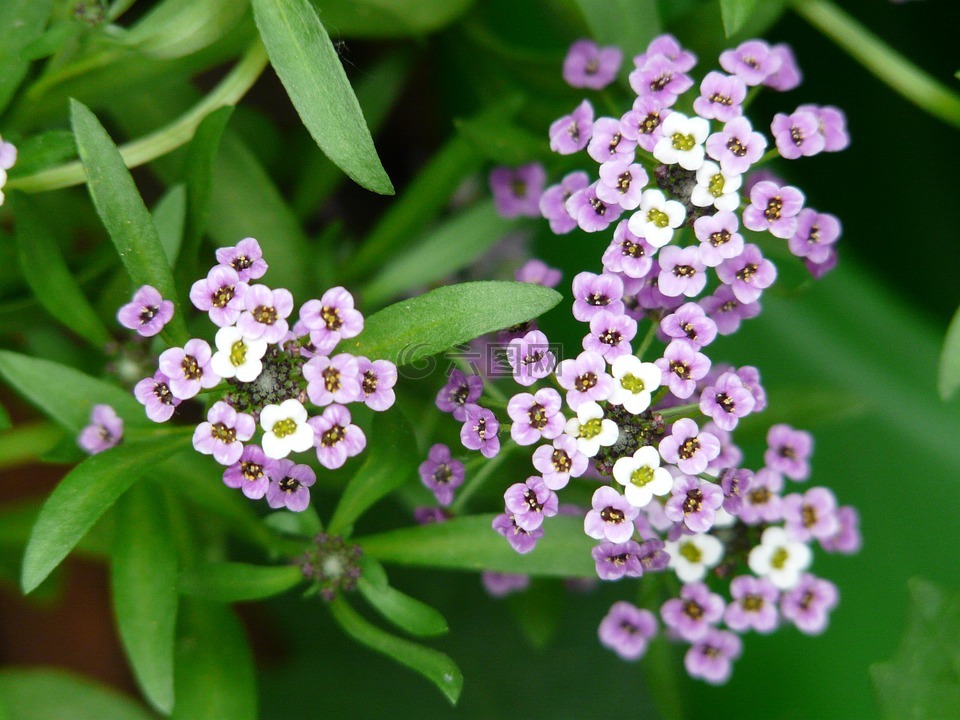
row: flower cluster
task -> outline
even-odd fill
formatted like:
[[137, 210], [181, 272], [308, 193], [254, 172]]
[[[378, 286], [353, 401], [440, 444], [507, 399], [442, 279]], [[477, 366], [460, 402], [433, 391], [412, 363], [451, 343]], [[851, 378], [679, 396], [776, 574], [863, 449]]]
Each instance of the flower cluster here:
[[0, 136], [0, 207], [4, 204], [5, 198], [3, 190], [7, 180], [7, 171], [11, 169], [16, 162], [17, 158], [17, 148], [12, 144], [8, 142], [4, 142]]
[[[770, 127], [773, 147], [743, 112], [760, 87], [786, 92], [799, 84], [801, 75], [790, 48], [753, 39], [719, 56], [720, 71], [706, 72], [693, 99], [684, 95], [698, 84], [690, 73], [697, 59], [671, 36], [660, 36], [632, 61], [632, 105], [621, 117], [596, 117], [589, 99], [550, 126], [550, 147], [562, 156], [584, 151], [600, 167], [571, 173], [539, 195], [539, 209], [556, 234], [612, 232], [598, 272], [580, 272], [573, 280], [573, 316], [588, 326], [579, 354], [557, 363], [544, 333], [527, 327], [510, 342], [513, 379], [524, 388], [506, 403], [511, 439], [517, 447], [539, 444], [531, 460], [536, 473], [509, 487], [493, 527], [520, 553], [531, 552], [545, 532], [545, 520], [559, 513], [558, 493], [576, 477], [600, 479], [583, 519], [585, 533], [598, 542], [593, 551], [598, 578], [610, 581], [670, 569], [682, 584], [679, 593], [644, 609], [617, 602], [600, 625], [600, 641], [626, 659], [638, 659], [661, 621], [669, 638], [688, 643], [685, 665], [691, 675], [713, 683], [725, 683], [742, 648], [738, 632], [770, 632], [786, 622], [809, 634], [823, 631], [838, 595], [833, 584], [809, 574], [813, 543], [830, 552], [855, 553], [860, 543], [856, 510], [840, 506], [826, 487], [801, 488], [810, 475], [811, 435], [784, 424], [771, 427], [762, 469], [742, 468], [743, 454], [731, 436], [741, 419], [763, 410], [768, 402], [756, 368], [716, 364], [708, 355], [710, 344], [760, 312], [760, 299], [778, 275], [767, 255], [781, 243], [818, 278], [834, 266], [841, 225], [835, 216], [807, 207], [802, 191], [756, 168], [775, 157], [794, 159], [843, 149], [849, 143], [843, 114], [835, 108], [806, 105], [775, 116]], [[500, 450], [497, 416], [478, 405], [481, 380], [454, 373], [438, 398], [438, 406], [463, 421], [462, 444], [491, 458]], [[579, 40], [569, 51], [563, 76], [572, 86], [599, 89], [616, 79], [621, 51]], [[522, 183], [526, 203], [534, 182]], [[523, 178], [544, 176], [526, 167]]]
[[[157, 373], [138, 382], [133, 392], [155, 422], [167, 422], [182, 402], [197, 399], [203, 404], [206, 419], [194, 429], [193, 447], [224, 465], [223, 482], [252, 499], [266, 498], [271, 508], [306, 509], [317, 473], [310, 465], [289, 459], [290, 455], [314, 450], [320, 466], [336, 470], [366, 447], [365, 433], [353, 422], [347, 405], [360, 402], [379, 412], [393, 406], [397, 370], [391, 362], [334, 352], [341, 340], [358, 336], [364, 323], [350, 293], [338, 286], [301, 305], [296, 322], [289, 324], [295, 306], [291, 292], [257, 282], [268, 270], [257, 240], [248, 237], [233, 247], [221, 248], [216, 253], [218, 264], [192, 286], [189, 297], [196, 308], [207, 313], [216, 330], [213, 348], [204, 338], [192, 338], [181, 347], [168, 348], [160, 354]], [[120, 323], [146, 337], [158, 334], [173, 315], [173, 303], [146, 285], [117, 313]]]

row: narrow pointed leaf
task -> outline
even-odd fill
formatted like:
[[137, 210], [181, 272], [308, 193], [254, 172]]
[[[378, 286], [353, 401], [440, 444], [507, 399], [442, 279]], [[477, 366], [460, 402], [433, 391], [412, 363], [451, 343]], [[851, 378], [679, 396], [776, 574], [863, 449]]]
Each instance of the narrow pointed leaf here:
[[43, 506], [31, 534], [24, 558], [21, 581], [24, 592], [28, 593], [38, 586], [60, 563], [89, 529], [117, 500], [125, 491], [158, 463], [189, 446], [191, 438], [188, 434], [157, 437], [134, 443], [125, 443], [90, 457], [68, 474], [54, 490]]
[[757, 5], [757, 0], [719, 0], [722, 20], [726, 37], [734, 35], [747, 21]]
[[55, 130], [29, 136], [22, 143], [18, 144], [17, 162], [8, 172], [10, 179], [25, 176], [76, 159], [77, 155], [76, 143], [72, 132], [61, 130]]
[[[116, 146], [98, 120], [88, 108], [75, 100], [71, 100], [71, 120], [81, 161], [87, 176], [87, 185], [95, 207], [135, 287], [150, 285], [156, 288], [165, 299], [178, 300], [172, 273], [154, 223]], [[182, 313], [179, 308], [162, 333], [171, 345], [183, 345], [188, 337]]]
[[120, 637], [136, 679], [145, 696], [156, 709], [168, 715], [173, 707], [174, 642], [178, 601], [176, 547], [163, 495], [148, 483], [133, 486], [118, 502], [111, 570], [112, 596]]
[[175, 265], [183, 239], [187, 202], [186, 189], [181, 183], [170, 188], [157, 203], [152, 213], [154, 222], [165, 256], [171, 266]]
[[156, 720], [154, 716], [132, 699], [87, 678], [60, 670], [11, 668], [0, 671], [0, 702], [7, 710], [6, 720]]
[[211, 45], [229, 32], [243, 16], [247, 9], [247, 3], [242, 0], [165, 0], [135, 25], [124, 38], [124, 43], [136, 47], [146, 54], [161, 59], [171, 59], [185, 56]]
[[377, 440], [372, 444], [366, 460], [348, 484], [329, 524], [329, 532], [335, 535], [341, 533], [352, 524], [371, 506], [404, 483], [410, 476], [418, 462], [415, 452], [416, 440], [408, 421], [398, 409], [394, 408], [390, 412], [379, 413], [374, 417], [372, 434]]
[[281, 566], [264, 566], [235, 562], [224, 562], [199, 565], [193, 567], [180, 578], [180, 591], [187, 595], [228, 603], [262, 599], [283, 593], [303, 582], [303, 576], [299, 568], [293, 565]]
[[449, 632], [447, 622], [439, 612], [428, 605], [399, 591], [388, 584], [386, 575], [379, 563], [367, 555], [362, 561], [362, 574], [358, 581], [358, 589], [368, 603], [385, 618], [399, 628], [413, 635], [425, 637], [439, 635]]
[[940, 357], [938, 377], [938, 388], [941, 399], [946, 400], [950, 398], [960, 386], [960, 309], [958, 309], [950, 323], [944, 342]]
[[308, 0], [253, 0], [254, 17], [272, 64], [306, 127], [325, 154], [361, 186], [380, 194], [393, 194], [394, 189], [381, 164], [358, 102], [344, 71], [337, 53], [315, 10]]
[[361, 616], [341, 597], [337, 597], [330, 605], [333, 616], [347, 634], [362, 644], [387, 656], [421, 674], [435, 684], [453, 705], [455, 704], [462, 689], [463, 677], [458, 667], [448, 656], [435, 650], [392, 635], [371, 624]]
[[21, 57], [22, 50], [40, 37], [50, 15], [53, 4], [52, 0], [4, 0], [0, 5], [0, 112], [2, 112], [24, 78], [29, 68], [29, 62]]
[[528, 283], [501, 281], [482, 281], [442, 287], [419, 296], [393, 304], [367, 318], [363, 332], [356, 338], [341, 343], [338, 349], [373, 358], [386, 358], [399, 365], [410, 364], [490, 332], [524, 322], [539, 316], [559, 303], [562, 298], [555, 290]]
[[313, 0], [314, 5], [321, 10], [324, 21], [341, 36], [352, 38], [376, 38], [418, 36], [438, 30], [454, 21], [472, 6], [476, 0], [420, 0], [413, 2], [406, 0]]

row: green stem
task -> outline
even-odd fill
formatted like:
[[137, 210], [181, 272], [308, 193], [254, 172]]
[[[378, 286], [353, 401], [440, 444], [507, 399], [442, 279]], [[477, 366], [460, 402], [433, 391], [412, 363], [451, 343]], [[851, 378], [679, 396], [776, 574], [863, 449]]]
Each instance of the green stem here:
[[845, 12], [828, 0], [791, 0], [792, 9], [849, 54], [869, 71], [899, 94], [925, 111], [951, 125], [960, 128], [960, 97], [896, 51]]
[[691, 403], [673, 407], [662, 410], [660, 413], [664, 420], [675, 419], [687, 416], [695, 412], [699, 412], [699, 403]]
[[[201, 121], [213, 111], [223, 106], [236, 104], [246, 93], [258, 78], [268, 62], [266, 52], [261, 42], [257, 39], [227, 76], [205, 97], [189, 111], [172, 123], [148, 135], [119, 147], [127, 168], [134, 168], [151, 161], [189, 142]], [[7, 187], [28, 192], [41, 192], [74, 186], [85, 182], [85, 173], [79, 160], [9, 181]]]
[[656, 330], [659, 325], [656, 321], [651, 320], [651, 325], [635, 353], [636, 357], [642, 360], [644, 355], [649, 348], [656, 334]]
[[503, 444], [498, 455], [488, 461], [463, 487], [450, 508], [456, 514], [460, 514], [467, 502], [483, 485], [486, 481], [500, 466], [516, 446], [511, 440]]
[[39, 422], [18, 426], [0, 434], [0, 469], [15, 467], [37, 460], [40, 456], [54, 447], [64, 436], [63, 430], [51, 423], [45, 422]]

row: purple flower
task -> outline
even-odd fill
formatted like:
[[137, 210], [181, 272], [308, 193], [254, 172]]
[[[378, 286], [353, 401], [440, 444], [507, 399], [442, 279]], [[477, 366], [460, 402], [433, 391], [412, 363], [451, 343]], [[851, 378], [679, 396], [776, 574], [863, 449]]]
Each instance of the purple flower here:
[[188, 341], [183, 348], [169, 348], [159, 356], [159, 369], [168, 379], [168, 387], [175, 398], [182, 400], [194, 397], [201, 389], [215, 387], [221, 379], [215, 374], [210, 366], [212, 354], [210, 347], [204, 340], [194, 338]]
[[444, 522], [452, 517], [450, 512], [440, 507], [418, 507], [413, 510], [414, 521], [421, 525]]
[[520, 554], [527, 554], [534, 549], [538, 540], [542, 537], [544, 532], [542, 527], [532, 531], [527, 531], [518, 526], [511, 515], [504, 513], [495, 517], [492, 524], [493, 529], [507, 539], [515, 551]]
[[358, 455], [366, 446], [366, 437], [362, 430], [351, 422], [350, 412], [341, 405], [334, 404], [327, 407], [321, 416], [312, 417], [307, 421], [314, 431], [317, 454], [320, 464], [329, 469], [336, 469], [342, 466], [348, 458]]
[[[669, 554], [665, 550], [665, 543], [658, 539], [649, 539], [642, 543], [641, 542], [639, 554], [641, 564], [645, 572], [656, 572], [664, 570], [669, 566], [670, 558]], [[642, 537], [646, 534], [639, 528], [642, 515], [635, 520]], [[659, 503], [651, 503], [647, 508], [648, 514], [653, 506], [660, 508]]]
[[505, 512], [510, 514], [516, 526], [528, 532], [533, 532], [541, 527], [545, 518], [555, 516], [558, 511], [558, 499], [556, 493], [546, 486], [542, 478], [538, 476], [531, 476], [523, 483], [515, 483], [504, 492]]
[[746, 388], [753, 394], [755, 401], [754, 412], [762, 412], [767, 406], [767, 400], [765, 391], [761, 384], [759, 372], [754, 366], [744, 366], [736, 370], [737, 375], [743, 383]]
[[612, 650], [624, 660], [631, 661], [639, 659], [645, 654], [647, 643], [656, 633], [657, 625], [654, 615], [649, 610], [639, 609], [625, 600], [614, 603], [599, 625], [598, 633], [601, 644]]
[[697, 351], [691, 343], [685, 340], [674, 340], [667, 345], [662, 358], [657, 359], [655, 363], [666, 380], [671, 393], [680, 399], [685, 399], [690, 397], [696, 389], [697, 382], [706, 376], [710, 368], [710, 361], [707, 356]]
[[[693, 532], [702, 533], [707, 531], [713, 526], [717, 511], [723, 503], [724, 497], [722, 489], [718, 485], [687, 475], [682, 475], [675, 479], [672, 495], [663, 508], [665, 516], [676, 523], [681, 522]], [[702, 433], [698, 436], [694, 436], [693, 442], [701, 442], [703, 437], [714, 437], [706, 433]], [[683, 450], [681, 445], [680, 462], [683, 462]]]
[[649, 43], [645, 54], [635, 57], [634, 62], [639, 67], [645, 63], [647, 58], [657, 54], [661, 54], [673, 62], [676, 68], [683, 72], [687, 72], [695, 66], [697, 59], [693, 53], [684, 49], [672, 34], [660, 34]]
[[536, 217], [540, 216], [539, 205], [540, 197], [544, 190], [546, 179], [546, 173], [541, 163], [531, 163], [516, 168], [496, 167], [490, 172], [490, 185], [498, 214], [504, 218], [527, 217]]
[[699, 255], [698, 249], [694, 247], [681, 248], [673, 245], [662, 248], [659, 254], [660, 273], [658, 280], [658, 287], [663, 294], [669, 297], [677, 297], [682, 295], [686, 297], [694, 297], [700, 293], [705, 286], [707, 277], [705, 272], [706, 268]]
[[803, 431], [797, 430], [786, 424], [779, 424], [770, 427], [767, 434], [767, 443], [768, 447], [764, 455], [764, 461], [767, 467], [785, 475], [792, 480], [803, 481], [809, 477], [810, 473], [809, 459], [813, 451], [813, 438], [811, 434]]
[[296, 513], [305, 510], [309, 503], [310, 497], [309, 489], [316, 481], [315, 472], [306, 464], [295, 464], [292, 460], [281, 459], [272, 462], [267, 468], [270, 482], [266, 492], [266, 498], [270, 507], [276, 509], [284, 507]]
[[777, 601], [779, 597], [779, 592], [769, 579], [745, 575], [734, 578], [729, 585], [733, 601], [727, 606], [724, 616], [724, 622], [731, 629], [741, 633], [751, 628], [759, 633], [769, 633], [776, 629], [778, 622]]
[[586, 88], [598, 90], [602, 89], [611, 83], [615, 78], [622, 61], [622, 51], [616, 46], [599, 47], [589, 39], [581, 39], [572, 44], [566, 56], [563, 66], [563, 78], [566, 83], [575, 88]]
[[588, 100], [584, 100], [571, 113], [558, 119], [551, 124], [549, 132], [551, 150], [562, 155], [573, 154], [585, 148], [590, 140], [592, 133], [594, 118], [594, 109]]
[[553, 371], [556, 364], [556, 358], [550, 347], [548, 339], [542, 332], [534, 330], [527, 333], [521, 338], [510, 341], [507, 351], [507, 357], [512, 368], [514, 380], [522, 386], [530, 386], [538, 380], [549, 376]]
[[725, 603], [722, 597], [710, 592], [709, 588], [702, 582], [687, 583], [681, 588], [680, 597], [667, 600], [660, 609], [660, 615], [665, 625], [675, 631], [680, 637], [689, 642], [694, 642], [703, 638], [722, 617], [725, 609]]
[[539, 203], [540, 214], [549, 221], [551, 230], [556, 234], [566, 234], [578, 226], [577, 217], [567, 210], [567, 202], [576, 192], [586, 189], [590, 184], [589, 176], [584, 171], [576, 171], [568, 174], [564, 177], [559, 185], [554, 185], [546, 189], [541, 196]]
[[813, 487], [803, 494], [791, 494], [783, 497], [782, 510], [786, 530], [792, 539], [803, 542], [807, 542], [814, 538], [822, 540], [831, 538], [840, 527], [836, 514], [837, 506], [835, 497], [831, 491], [824, 487]]
[[361, 383], [362, 379], [358, 358], [345, 352], [331, 357], [323, 355], [314, 356], [303, 366], [302, 373], [307, 382], [307, 393], [311, 401], [319, 407], [335, 403], [344, 404], [360, 400], [365, 396]]
[[727, 122], [742, 114], [742, 109], [741, 105], [746, 96], [746, 86], [743, 80], [735, 76], [729, 76], [719, 72], [711, 71], [704, 78], [700, 87], [700, 96], [694, 100], [693, 109], [700, 117]]
[[137, 400], [144, 405], [147, 416], [155, 422], [164, 422], [171, 417], [176, 407], [180, 404], [181, 400], [172, 394], [169, 384], [169, 378], [158, 370], [152, 377], [145, 378], [139, 381], [134, 388], [134, 394]]
[[98, 404], [93, 406], [90, 417], [90, 423], [81, 430], [77, 439], [78, 444], [83, 450], [92, 455], [116, 446], [122, 441], [124, 423], [111, 406], [106, 404]]
[[743, 117], [738, 117], [726, 123], [721, 132], [711, 134], [706, 141], [706, 150], [711, 157], [719, 162], [721, 167], [724, 172], [739, 174], [745, 173], [751, 165], [758, 161], [763, 154], [767, 144], [766, 139], [759, 132], [754, 132], [749, 121]]
[[375, 411], [381, 412], [390, 408], [395, 402], [395, 393], [393, 389], [397, 381], [398, 375], [396, 365], [388, 360], [378, 360], [372, 361], [365, 357], [359, 355], [357, 359], [362, 395], [359, 400]]
[[748, 415], [755, 409], [755, 398], [735, 373], [727, 372], [721, 375], [712, 385], [705, 387], [701, 394], [700, 401], [700, 411], [711, 418], [721, 430], [731, 431], [737, 426], [739, 419]]
[[515, 280], [519, 282], [523, 282], [540, 285], [546, 287], [553, 288], [558, 285], [562, 277], [562, 271], [551, 267], [542, 261], [534, 258], [528, 261], [515, 272]]
[[638, 279], [643, 278], [648, 274], [653, 264], [652, 257], [657, 250], [643, 238], [637, 236], [629, 230], [628, 221], [624, 220], [619, 222], [614, 232], [613, 239], [601, 258], [606, 271], [617, 273], [621, 273], [630, 278]]
[[797, 228], [795, 234], [789, 238], [788, 243], [791, 253], [798, 257], [806, 258], [813, 262], [818, 263], [827, 260], [834, 250], [833, 245], [840, 236], [841, 228], [839, 220], [831, 214], [821, 213], [809, 208], [805, 208], [797, 215]]
[[560, 490], [568, 484], [570, 477], [579, 477], [586, 471], [589, 461], [587, 457], [579, 452], [576, 439], [564, 434], [554, 439], [553, 444], [540, 446], [533, 454], [532, 459], [534, 467], [542, 474], [545, 484], [552, 490]]
[[256, 429], [256, 423], [253, 417], [246, 413], [239, 413], [226, 402], [218, 401], [209, 410], [206, 421], [198, 425], [193, 436], [193, 447], [202, 454], [212, 455], [217, 462], [223, 465], [231, 465], [239, 461], [243, 451], [243, 442], [251, 439]]
[[542, 438], [551, 439], [558, 437], [564, 431], [565, 419], [560, 412], [562, 401], [558, 392], [551, 388], [537, 390], [536, 394], [522, 393], [513, 396], [508, 403], [507, 410], [509, 415], [514, 422], [511, 427], [511, 436], [518, 445], [524, 446], [534, 444]]
[[495, 457], [500, 452], [499, 423], [494, 414], [489, 410], [468, 402], [464, 407], [465, 412], [464, 423], [460, 433], [461, 442], [467, 449], [480, 451], [483, 456], [489, 458]]
[[804, 259], [804, 264], [814, 279], [819, 279], [835, 268], [838, 258], [835, 248], [832, 246], [828, 248], [826, 256], [822, 259], [814, 260], [809, 257]]
[[289, 327], [286, 319], [293, 310], [293, 296], [287, 289], [272, 290], [265, 285], [257, 284], [249, 287], [243, 294], [243, 310], [237, 322], [237, 326], [246, 338], [253, 340], [263, 340], [269, 343], [277, 343], [287, 334]]
[[795, 587], [783, 595], [780, 606], [782, 616], [793, 623], [802, 632], [809, 635], [821, 634], [827, 627], [830, 612], [838, 603], [839, 596], [836, 586], [830, 582], [805, 573]]
[[341, 340], [358, 336], [362, 330], [364, 322], [362, 314], [354, 308], [354, 298], [344, 287], [338, 286], [327, 290], [319, 300], [310, 300], [301, 307], [299, 316], [305, 327], [310, 330], [310, 339], [315, 347], [315, 352], [323, 354], [331, 352]]
[[746, 85], [753, 86], [759, 85], [779, 70], [782, 63], [782, 56], [777, 53], [773, 53], [769, 45], [761, 40], [750, 40], [743, 43], [733, 50], [728, 50], [721, 53], [719, 60], [722, 68], [742, 79]]
[[597, 194], [600, 199], [610, 204], [619, 204], [622, 209], [629, 210], [636, 209], [639, 205], [643, 189], [649, 179], [645, 170], [628, 155], [619, 155], [602, 164], [599, 171], [600, 181], [596, 187]]
[[[587, 147], [588, 155], [599, 163], [605, 163], [616, 158], [624, 158], [632, 162], [637, 143], [624, 137], [621, 130], [619, 119], [608, 117], [600, 117], [594, 123], [591, 139]], [[620, 198], [615, 198], [611, 203], [618, 203]]]
[[[671, 429], [671, 434], [665, 437], [659, 444], [659, 451], [666, 462], [676, 465], [683, 474], [696, 475], [704, 471], [708, 463], [719, 455], [720, 443], [714, 435], [700, 431], [693, 419], [683, 418], [674, 423]], [[715, 495], [703, 491], [704, 507], [690, 506], [694, 513], [705, 511], [712, 505], [714, 509], [722, 503], [722, 492], [717, 488], [719, 497], [713, 505]], [[674, 498], [679, 488], [685, 493], [686, 484], [679, 481], [674, 490]], [[708, 512], [703, 518], [712, 525], [712, 518]], [[688, 511], [683, 507], [684, 513]]]
[[629, 540], [633, 536], [634, 530], [633, 520], [639, 515], [639, 509], [630, 504], [625, 497], [611, 487], [607, 486], [602, 486], [595, 491], [592, 498], [592, 508], [584, 518], [584, 533], [590, 537], [599, 540], [606, 540], [613, 543], [623, 543]]
[[238, 273], [229, 266], [217, 265], [212, 268], [205, 279], [198, 280], [191, 287], [190, 298], [195, 307], [203, 311], [207, 311], [212, 322], [222, 328], [236, 323], [243, 308], [243, 294], [247, 287], [246, 283], [241, 283]]
[[420, 464], [418, 471], [424, 485], [433, 492], [439, 504], [447, 507], [452, 503], [455, 489], [463, 483], [465, 475], [464, 463], [452, 458], [449, 447], [442, 444], [435, 444], [430, 448], [427, 460]]
[[781, 156], [787, 159], [796, 159], [802, 156], [814, 156], [823, 150], [825, 143], [824, 138], [819, 132], [819, 126], [817, 116], [810, 112], [798, 110], [790, 115], [778, 113], [774, 116], [771, 126], [777, 148]]
[[862, 545], [862, 539], [859, 529], [859, 515], [856, 509], [850, 506], [844, 506], [837, 509], [836, 514], [838, 529], [832, 536], [820, 539], [821, 546], [829, 552], [848, 554], [858, 553]]
[[726, 631], [710, 629], [704, 637], [689, 648], [684, 659], [684, 664], [687, 671], [693, 678], [700, 678], [711, 684], [719, 685], [725, 683], [729, 678], [732, 672], [732, 661], [738, 658], [742, 652], [742, 642], [736, 634]]
[[662, 136], [662, 124], [672, 111], [662, 106], [659, 100], [648, 97], [638, 97], [635, 101], [632, 109], [622, 116], [620, 124], [623, 137], [636, 143], [639, 147], [648, 152], [652, 152], [658, 141]]
[[768, 468], [762, 468], [756, 472], [746, 493], [742, 495], [742, 505], [738, 516], [740, 520], [749, 525], [761, 523], [773, 523], [782, 519], [782, 499], [779, 494], [783, 488], [783, 477], [777, 472]]
[[164, 300], [158, 290], [149, 285], [143, 285], [135, 293], [130, 303], [122, 306], [117, 313], [118, 322], [123, 326], [136, 332], [143, 337], [151, 337], [157, 335], [170, 320], [174, 312], [174, 303], [170, 300]]
[[803, 206], [805, 197], [798, 189], [791, 186], [780, 187], [770, 181], [762, 181], [753, 186], [750, 192], [751, 205], [743, 210], [743, 225], [749, 229], [756, 231], [767, 230], [776, 237], [788, 240], [797, 231], [797, 216]]
[[774, 264], [763, 257], [758, 246], [751, 244], [747, 244], [740, 255], [722, 262], [716, 269], [718, 278], [725, 284], [730, 285], [734, 295], [741, 303], [751, 303], [758, 300], [763, 290], [771, 286], [776, 278], [777, 273]]
[[648, 98], [658, 103], [662, 109], [672, 106], [676, 101], [677, 97], [687, 91], [693, 84], [693, 80], [681, 70], [675, 62], [662, 54], [648, 55], [642, 66], [630, 73], [629, 78], [630, 85], [640, 98]]
[[253, 238], [245, 238], [233, 247], [220, 248], [216, 250], [216, 256], [218, 263], [229, 267], [238, 273], [240, 281], [245, 282], [262, 277], [266, 272], [268, 267], [263, 258], [263, 254], [258, 242]]
[[637, 329], [637, 322], [625, 314], [615, 314], [605, 310], [601, 310], [590, 321], [590, 333], [583, 338], [582, 345], [584, 350], [597, 353], [603, 356], [607, 362], [613, 362], [617, 357], [633, 352], [629, 342], [635, 337]]
[[770, 75], [764, 80], [763, 85], [782, 92], [794, 89], [801, 83], [802, 75], [792, 50], [789, 45], [781, 43], [771, 47], [771, 53], [781, 59], [780, 68]]
[[481, 397], [483, 386], [483, 379], [478, 375], [466, 375], [458, 369], [453, 369], [450, 373], [446, 384], [441, 388], [436, 397], [435, 404], [441, 411], [451, 413], [456, 421], [463, 422], [466, 418], [465, 406], [476, 402]]
[[684, 339], [690, 343], [694, 350], [698, 350], [712, 342], [717, 334], [717, 328], [715, 322], [706, 316], [703, 309], [696, 303], [689, 301], [673, 312], [665, 316], [660, 323], [660, 330], [668, 337], [674, 339]]
[[721, 211], [711, 216], [703, 216], [694, 221], [694, 231], [697, 238], [700, 242], [699, 251], [700, 259], [706, 267], [716, 267], [725, 260], [736, 257], [742, 252], [744, 245], [743, 237], [738, 233], [739, 223], [736, 213]]
[[575, 300], [573, 306], [573, 314], [576, 319], [582, 322], [588, 322], [602, 310], [607, 310], [615, 314], [621, 314], [624, 310], [624, 305], [621, 299], [623, 295], [623, 282], [618, 276], [606, 273], [599, 275], [588, 272], [582, 272], [574, 277], [572, 287]]
[[846, 121], [844, 113], [836, 107], [828, 106], [802, 105], [797, 108], [798, 111], [811, 112], [817, 117], [817, 131], [824, 139], [824, 150], [828, 152], [840, 151], [849, 146], [850, 139], [846, 129]]
[[643, 573], [643, 568], [639, 560], [640, 546], [635, 541], [629, 540], [624, 543], [618, 543], [604, 542], [592, 549], [592, 556], [595, 562], [597, 575], [603, 580], [618, 580], [624, 577], [640, 577]]
[[[0, 170], [6, 171], [11, 169], [17, 160], [18, 152], [16, 146], [9, 142], [5, 142], [0, 139]], [[4, 182], [0, 182], [1, 188]], [[3, 200], [0, 200], [1, 205]]]
[[729, 467], [721, 473], [721, 487], [724, 494], [723, 509], [732, 516], [738, 516], [742, 506], [743, 496], [752, 486], [754, 474], [751, 470]]
[[238, 461], [227, 468], [223, 474], [223, 481], [226, 486], [232, 488], [239, 488], [247, 498], [254, 499], [263, 498], [267, 491], [269, 480], [268, 471], [274, 460], [268, 460], [260, 446], [250, 444], [243, 447], [243, 451]]
[[612, 223], [618, 219], [623, 210], [618, 203], [606, 203], [596, 195], [596, 182], [586, 188], [575, 191], [565, 203], [566, 212], [576, 220], [578, 226], [586, 232], [598, 232], [604, 230]]
[[700, 300], [700, 304], [708, 315], [716, 324], [718, 333], [722, 335], [729, 335], [734, 333], [738, 330], [743, 319], [749, 319], [757, 316], [761, 309], [758, 302], [744, 303], [737, 299], [730, 285], [722, 285], [716, 289], [714, 294]]
[[557, 367], [556, 378], [560, 385], [567, 390], [566, 399], [569, 406], [575, 411], [584, 403], [589, 401], [600, 402], [608, 398], [613, 387], [612, 377], [606, 372], [606, 364], [602, 355], [596, 352], [584, 351], [575, 359], [563, 360]]
[[481, 575], [482, 584], [487, 593], [491, 596], [497, 598], [502, 598], [514, 593], [522, 591], [529, 587], [531, 579], [529, 575], [516, 573], [505, 573], [493, 571], [484, 571]]

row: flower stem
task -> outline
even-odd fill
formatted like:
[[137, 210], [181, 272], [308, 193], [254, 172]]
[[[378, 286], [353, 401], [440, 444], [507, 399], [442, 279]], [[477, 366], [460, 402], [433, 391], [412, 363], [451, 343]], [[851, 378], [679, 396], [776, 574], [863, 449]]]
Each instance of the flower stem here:
[[502, 444], [500, 453], [486, 463], [463, 487], [458, 496], [449, 508], [458, 515], [463, 509], [467, 502], [483, 485], [486, 481], [500, 466], [513, 449], [517, 447], [513, 441], [509, 441]]
[[653, 320], [651, 320], [651, 325], [635, 353], [636, 357], [643, 361], [643, 356], [649, 348], [656, 334], [656, 330], [659, 324]]
[[699, 403], [691, 403], [673, 407], [662, 410], [660, 413], [664, 420], [673, 419], [677, 419], [694, 414], [699, 411]]
[[[148, 135], [120, 147], [121, 154], [127, 167], [132, 168], [145, 164], [187, 143], [192, 139], [195, 129], [206, 116], [222, 106], [236, 104], [252, 86], [266, 66], [268, 59], [261, 41], [257, 39], [225, 78], [205, 97], [189, 111], [172, 123]], [[41, 192], [74, 186], [85, 182], [85, 173], [79, 160], [12, 180], [7, 183], [7, 187], [28, 192]]]
[[930, 114], [960, 129], [960, 97], [893, 49], [852, 17], [828, 0], [791, 0], [792, 9], [854, 58], [879, 79], [905, 98]]

